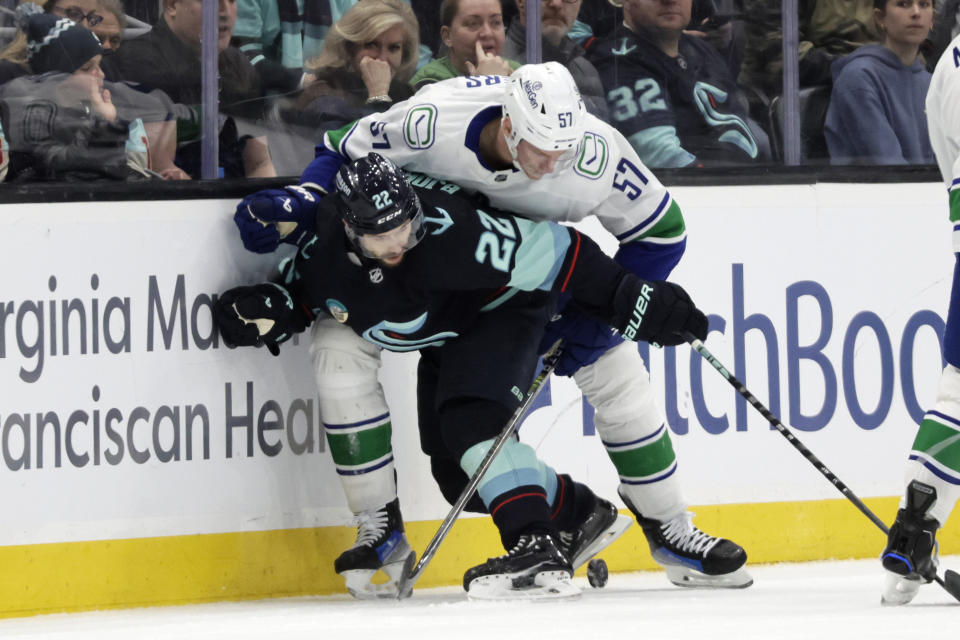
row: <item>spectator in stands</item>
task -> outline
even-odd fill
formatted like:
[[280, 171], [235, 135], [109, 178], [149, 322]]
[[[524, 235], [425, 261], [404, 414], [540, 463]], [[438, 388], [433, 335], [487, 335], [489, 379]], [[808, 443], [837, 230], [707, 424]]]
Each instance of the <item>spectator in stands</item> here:
[[116, 60], [116, 53], [122, 41], [126, 25], [126, 16], [120, 0], [97, 0], [97, 12], [103, 19], [92, 29], [100, 41], [103, 52], [103, 57], [100, 65], [107, 80], [112, 81], [121, 81], [121, 75]]
[[97, 0], [96, 12], [102, 19], [91, 28], [99, 40], [105, 55], [112, 55], [119, 47], [121, 43], [126, 24], [126, 18], [123, 6], [120, 0]]
[[419, 41], [417, 20], [410, 5], [400, 0], [362, 0], [351, 9], [329, 31], [322, 55], [308, 62], [308, 72], [317, 79], [306, 87], [297, 103], [295, 123], [318, 127], [323, 131], [340, 126], [373, 112], [386, 110], [393, 102], [405, 100], [414, 93], [408, 83], [415, 69], [418, 57]]
[[[541, 0], [541, 32], [542, 36], [541, 53], [542, 62], [556, 61], [567, 67], [574, 79], [589, 112], [605, 121], [608, 120], [605, 94], [596, 70], [586, 58], [583, 48], [570, 38], [568, 34], [576, 21], [582, 4], [582, 0]], [[526, 63], [526, 9], [525, 0], [516, 0], [518, 15], [506, 30], [506, 39], [503, 49], [504, 56], [521, 64]]]
[[261, 75], [278, 75], [288, 77], [290, 85], [297, 86], [301, 83], [304, 60], [319, 54], [330, 23], [330, 13], [336, 5], [344, 4], [348, 9], [356, 0], [347, 0], [337, 3], [324, 0], [305, 2], [294, 0], [237, 0], [237, 17], [231, 44], [244, 52]]
[[[96, 11], [96, 0], [49, 0], [41, 6], [43, 12], [63, 17], [67, 17], [80, 26], [91, 29], [103, 19]], [[0, 53], [0, 85], [14, 78], [30, 73], [27, 57], [27, 38], [24, 30], [20, 28], [11, 42]], [[34, 3], [26, 2], [19, 5], [25, 9], [17, 8], [18, 22], [22, 23], [28, 13], [34, 13]]]
[[725, 62], [713, 47], [700, 38], [683, 34], [691, 18], [691, 0], [624, 0], [624, 28], [617, 36], [594, 43], [588, 50], [588, 56], [597, 68], [607, 92], [611, 121], [629, 140], [648, 167], [718, 166], [751, 162], [761, 159], [761, 143], [766, 146], [766, 138], [750, 124], [745, 103]]
[[[828, 85], [832, 82], [831, 65], [836, 57], [847, 55], [863, 44], [879, 40], [873, 16], [873, 0], [799, 0], [799, 74], [801, 87]], [[745, 22], [745, 48], [739, 82], [757, 90], [769, 98], [782, 93], [782, 0], [741, 0], [743, 14], [749, 18]]]
[[933, 22], [933, 0], [874, 0], [876, 21], [883, 38], [882, 43], [863, 46], [848, 56], [833, 62], [834, 83], [824, 132], [833, 164], [910, 164], [935, 162], [928, 135], [925, 113], [925, 100], [931, 77], [919, 55], [920, 46], [927, 37]]
[[427, 84], [463, 75], [509, 75], [520, 66], [518, 62], [501, 57], [505, 40], [502, 0], [443, 0], [441, 7], [441, 40], [448, 50], [448, 54], [425, 65], [414, 76], [411, 83], [415, 90]]
[[10, 178], [17, 181], [32, 180], [71, 180], [149, 178], [148, 136], [141, 120], [121, 118], [99, 66], [102, 50], [95, 34], [70, 20], [42, 12], [36, 7], [37, 13], [27, 16], [22, 26], [28, 38], [27, 52], [31, 69], [39, 74], [17, 78], [0, 88], [0, 99], [3, 103], [4, 128], [10, 153]]
[[[165, 92], [173, 101], [187, 106], [191, 115], [179, 118], [178, 127], [180, 137], [176, 163], [195, 178], [200, 176], [199, 107], [202, 93], [200, 51], [202, 0], [163, 0], [163, 14], [150, 31], [142, 36], [125, 41], [117, 56], [118, 67], [125, 80], [139, 83]], [[245, 55], [229, 44], [236, 15], [236, 0], [218, 0], [219, 96], [220, 110], [231, 115], [252, 118], [260, 118], [266, 109], [265, 86]], [[264, 139], [240, 136], [234, 119], [228, 118], [220, 130], [220, 151], [221, 173], [222, 177], [269, 177], [276, 174]]]
[[[163, 13], [150, 32], [125, 42], [116, 60], [125, 80], [139, 82], [167, 93], [174, 102], [190, 105], [201, 103], [201, 18], [202, 0], [163, 0]], [[235, 107], [246, 113], [254, 113], [263, 93], [259, 77], [243, 53], [229, 45], [236, 14], [236, 0], [218, 0], [218, 38], [221, 110], [228, 111]]]

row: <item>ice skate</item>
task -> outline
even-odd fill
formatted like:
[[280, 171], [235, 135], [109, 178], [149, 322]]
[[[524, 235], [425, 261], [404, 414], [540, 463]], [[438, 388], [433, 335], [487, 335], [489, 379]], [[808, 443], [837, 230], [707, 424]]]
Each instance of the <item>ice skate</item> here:
[[915, 596], [922, 584], [931, 582], [936, 574], [938, 563], [938, 546], [934, 536], [939, 525], [936, 520], [926, 516], [938, 497], [935, 488], [915, 480], [908, 487], [906, 497], [906, 507], [899, 510], [895, 521], [888, 534], [888, 543], [881, 556], [882, 564], [886, 572], [886, 579], [881, 601], [882, 605], [895, 606], [909, 603]]
[[632, 520], [628, 517], [619, 514], [614, 504], [596, 496], [594, 507], [577, 528], [569, 531], [560, 531], [559, 536], [560, 549], [571, 561], [572, 567], [575, 571], [612, 543], [626, 531], [632, 524]]
[[[335, 561], [335, 572], [344, 577], [348, 592], [357, 599], [394, 598], [398, 597], [398, 582], [402, 574], [404, 565], [414, 554], [405, 536], [398, 498], [396, 499], [379, 509], [363, 512], [357, 516], [357, 537], [353, 546], [342, 553]], [[378, 571], [383, 571], [387, 578], [386, 582], [374, 581]]]
[[484, 563], [468, 570], [464, 576], [464, 587], [471, 599], [544, 599], [571, 598], [579, 596], [580, 590], [571, 581], [573, 571], [569, 561], [560, 550], [551, 536], [542, 534], [524, 534], [505, 555], [488, 560]]
[[693, 513], [683, 512], [669, 520], [661, 521], [643, 517], [621, 493], [623, 500], [635, 515], [643, 530], [655, 561], [665, 569], [668, 579], [677, 586], [696, 588], [746, 588], [753, 584], [753, 579], [743, 567], [747, 558], [745, 550], [732, 541], [714, 537], [698, 529], [692, 522]]

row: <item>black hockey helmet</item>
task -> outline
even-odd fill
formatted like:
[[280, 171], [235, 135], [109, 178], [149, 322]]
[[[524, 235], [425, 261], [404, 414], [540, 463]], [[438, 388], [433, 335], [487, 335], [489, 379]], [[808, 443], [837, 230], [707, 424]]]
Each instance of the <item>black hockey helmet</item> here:
[[416, 245], [423, 237], [426, 231], [423, 221], [423, 211], [419, 200], [413, 188], [403, 173], [395, 164], [378, 154], [370, 152], [367, 156], [341, 166], [337, 174], [335, 184], [337, 192], [336, 205], [340, 215], [346, 224], [347, 235], [358, 249], [367, 257], [378, 258], [378, 256], [370, 254], [360, 241], [360, 236], [383, 234], [411, 222], [411, 231], [405, 251]]

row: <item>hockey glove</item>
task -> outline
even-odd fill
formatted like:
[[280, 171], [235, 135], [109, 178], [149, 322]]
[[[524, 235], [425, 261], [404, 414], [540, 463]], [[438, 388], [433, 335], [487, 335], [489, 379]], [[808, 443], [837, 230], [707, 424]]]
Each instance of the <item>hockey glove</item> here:
[[279, 189], [266, 189], [247, 196], [238, 205], [234, 216], [234, 220], [239, 229], [244, 246], [251, 251], [259, 253], [266, 253], [274, 251], [281, 241], [297, 245], [313, 230], [315, 217], [321, 194], [296, 185], [292, 185]]
[[290, 294], [281, 286], [271, 283], [252, 286], [237, 287], [224, 292], [218, 299], [215, 306], [215, 319], [224, 342], [229, 346], [258, 346], [263, 343], [274, 356], [279, 354], [278, 345], [304, 329], [307, 323], [305, 317], [296, 310]]
[[675, 346], [686, 342], [683, 332], [689, 332], [701, 340], [706, 338], [708, 326], [707, 318], [694, 304], [685, 290], [678, 285], [667, 281], [647, 281], [628, 275], [622, 279], [615, 294], [613, 326], [620, 331], [624, 338], [634, 341], [640, 340], [663, 346]]

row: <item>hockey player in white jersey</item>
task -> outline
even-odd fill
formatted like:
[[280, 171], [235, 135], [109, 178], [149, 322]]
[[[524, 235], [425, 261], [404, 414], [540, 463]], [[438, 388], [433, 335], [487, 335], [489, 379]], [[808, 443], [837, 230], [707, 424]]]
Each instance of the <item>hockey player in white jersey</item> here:
[[[492, 205], [536, 220], [578, 221], [592, 214], [621, 242], [615, 259], [642, 278], [665, 279], [684, 253], [686, 233], [680, 208], [619, 132], [586, 112], [570, 73], [558, 63], [523, 66], [508, 78], [497, 76], [461, 77], [430, 85], [407, 101], [326, 134], [298, 187], [253, 193], [240, 204], [235, 218], [247, 249], [271, 252], [281, 240], [295, 244], [307, 234], [315, 201], [332, 190], [332, 180], [340, 164], [375, 151], [403, 168], [455, 183], [486, 196]], [[669, 580], [681, 586], [746, 587], [753, 582], [743, 567], [747, 553], [731, 541], [709, 535], [694, 526], [680, 489], [676, 458], [665, 422], [638, 349], [570, 307], [547, 328], [544, 344], [563, 337], [566, 350], [556, 372], [572, 376], [595, 411], [595, 426], [620, 478], [619, 493], [645, 531], [654, 559], [666, 569]], [[329, 437], [335, 437], [340, 424], [389, 434], [389, 415], [377, 377], [380, 356], [351, 345], [350, 332], [334, 321], [314, 324], [311, 349], [318, 372], [321, 413]], [[392, 450], [335, 459], [351, 508], [366, 522], [395, 501], [396, 489]], [[366, 553], [359, 539], [387, 539], [388, 531], [365, 535], [362, 524], [356, 547], [344, 555]], [[341, 385], [330, 385], [329, 371], [346, 371]], [[353, 561], [340, 556], [338, 572]]]
[[910, 451], [905, 478], [906, 490], [882, 556], [882, 563], [887, 575], [882, 602], [891, 606], [911, 602], [921, 584], [933, 581], [937, 568], [936, 530], [944, 524], [960, 495], [960, 417], [960, 107], [960, 38], [956, 38], [938, 60], [925, 101], [929, 133], [939, 168], [949, 193], [950, 220], [953, 226], [952, 244], [956, 259], [942, 354], [947, 364], [941, 375], [934, 408], [925, 414]]

